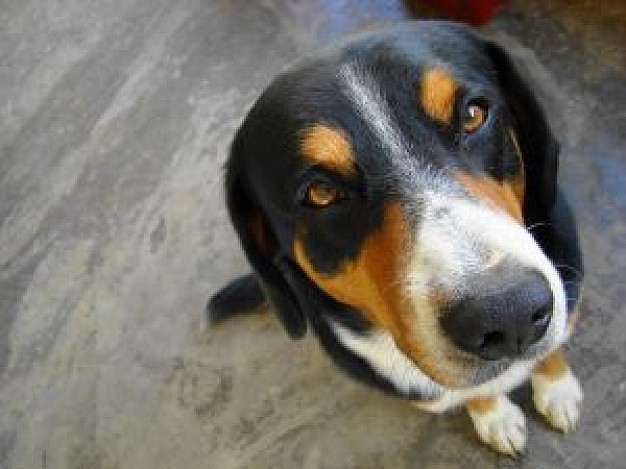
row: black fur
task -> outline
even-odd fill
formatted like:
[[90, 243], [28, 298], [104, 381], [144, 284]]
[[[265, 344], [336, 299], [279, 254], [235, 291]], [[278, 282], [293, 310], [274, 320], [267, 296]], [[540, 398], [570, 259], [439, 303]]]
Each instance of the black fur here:
[[247, 274], [232, 281], [213, 296], [210, 299], [207, 306], [207, 320], [209, 324], [217, 324], [235, 315], [252, 312], [263, 305], [265, 301], [265, 296], [255, 274]]
[[[240, 159], [236, 158], [231, 158], [227, 167], [226, 184], [227, 204], [231, 218], [248, 259], [259, 278], [266, 296], [271, 303], [289, 336], [295, 339], [303, 337], [307, 329], [306, 321], [297, 300], [278, 269], [277, 270], [275, 259], [280, 258], [281, 254], [276, 238], [269, 227], [265, 226], [265, 234], [268, 241], [267, 248], [269, 252], [262, 252], [252, 233], [250, 222], [252, 218], [259, 209], [254, 203], [250, 195], [249, 182], [245, 179], [245, 175], [238, 166]], [[233, 155], [237, 154], [237, 146], [239, 141], [235, 140], [233, 147]], [[264, 218], [262, 223], [266, 223]]]

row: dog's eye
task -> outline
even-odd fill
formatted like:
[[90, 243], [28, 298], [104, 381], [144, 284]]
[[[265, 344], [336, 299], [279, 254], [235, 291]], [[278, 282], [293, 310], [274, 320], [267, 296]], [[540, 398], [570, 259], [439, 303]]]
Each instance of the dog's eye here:
[[477, 100], [473, 100], [468, 103], [465, 110], [465, 114], [463, 118], [463, 131], [469, 135], [479, 129], [486, 121], [488, 113], [486, 104]]
[[345, 196], [342, 191], [330, 183], [322, 181], [317, 181], [310, 184], [306, 190], [305, 199], [304, 198], [306, 204], [312, 207], [319, 208], [324, 208], [344, 198]]

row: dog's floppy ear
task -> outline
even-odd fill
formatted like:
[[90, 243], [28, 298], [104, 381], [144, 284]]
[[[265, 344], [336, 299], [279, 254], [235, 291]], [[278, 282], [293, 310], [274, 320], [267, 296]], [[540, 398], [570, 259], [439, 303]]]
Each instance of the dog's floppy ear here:
[[504, 93], [516, 125], [515, 131], [518, 137], [524, 163], [526, 185], [524, 205], [524, 217], [528, 225], [549, 221], [556, 200], [559, 145], [552, 131], [544, 110], [538, 100], [538, 84], [527, 72], [528, 67], [522, 59], [509, 53], [500, 45], [489, 40], [486, 44], [486, 49], [496, 68], [500, 87]]
[[305, 335], [307, 328], [306, 319], [296, 297], [277, 266], [280, 261], [281, 252], [277, 241], [271, 230], [261, 209], [251, 196], [250, 189], [238, 166], [241, 160], [234, 155], [237, 150], [235, 141], [227, 168], [226, 181], [226, 195], [228, 211], [245, 253], [252, 267], [259, 278], [266, 297], [272, 305], [290, 337], [294, 339], [299, 339]]

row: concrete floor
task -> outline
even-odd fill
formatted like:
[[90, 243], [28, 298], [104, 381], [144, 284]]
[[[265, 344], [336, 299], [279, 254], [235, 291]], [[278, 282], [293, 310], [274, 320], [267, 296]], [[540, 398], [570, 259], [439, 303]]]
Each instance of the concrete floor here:
[[[391, 0], [296, 1], [280, 0], [0, 0], [0, 453], [1, 469], [353, 468], [533, 468], [622, 468], [626, 459], [626, 166], [626, 60], [626, 4], [619, 1], [514, 0], [489, 26], [530, 48], [523, 53], [544, 63], [535, 70], [548, 91], [545, 100], [558, 119], [563, 147], [562, 178], [578, 213], [589, 275], [581, 323], [568, 352], [585, 389], [586, 401], [579, 430], [565, 437], [548, 430], [525, 400], [529, 426], [528, 452], [516, 461], [499, 456], [479, 445], [465, 413], [435, 416], [410, 410], [405, 404], [359, 386], [341, 375], [320, 351], [313, 338], [292, 344], [270, 314], [242, 317], [210, 331], [202, 327], [203, 308], [210, 293], [247, 267], [228, 224], [222, 201], [221, 169], [233, 131], [256, 96], [278, 71], [303, 52], [371, 22], [391, 21], [426, 11]], [[527, 388], [516, 395], [527, 399]]]

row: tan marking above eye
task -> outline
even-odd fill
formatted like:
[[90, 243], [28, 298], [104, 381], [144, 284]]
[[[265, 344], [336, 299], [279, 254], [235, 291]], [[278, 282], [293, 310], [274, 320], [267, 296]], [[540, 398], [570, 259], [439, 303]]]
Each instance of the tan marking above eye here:
[[449, 125], [451, 123], [454, 110], [454, 100], [456, 91], [458, 86], [450, 73], [443, 69], [434, 67], [428, 69], [422, 74], [420, 86], [420, 102], [425, 114], [439, 124]]
[[478, 130], [486, 121], [488, 112], [486, 106], [476, 103], [470, 102], [465, 111], [462, 127], [464, 132], [469, 134], [474, 132]]
[[319, 165], [331, 170], [335, 171], [345, 176], [350, 176], [355, 174], [355, 160], [351, 143], [349, 137], [340, 129], [323, 124], [314, 124], [301, 131], [299, 152], [303, 159], [313, 165]]
[[319, 182], [314, 182], [309, 185], [306, 191], [305, 197], [305, 201], [307, 205], [317, 208], [323, 208], [329, 206], [345, 197], [341, 190], [331, 184], [326, 182], [318, 181]]

